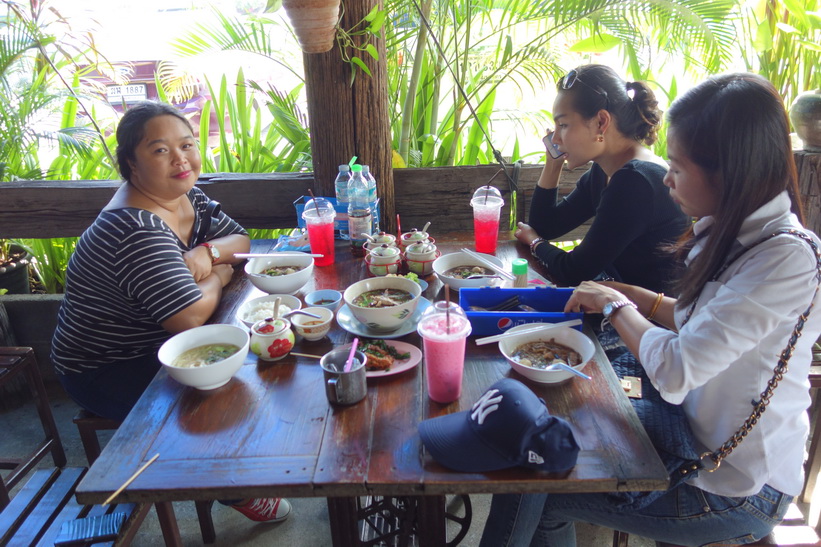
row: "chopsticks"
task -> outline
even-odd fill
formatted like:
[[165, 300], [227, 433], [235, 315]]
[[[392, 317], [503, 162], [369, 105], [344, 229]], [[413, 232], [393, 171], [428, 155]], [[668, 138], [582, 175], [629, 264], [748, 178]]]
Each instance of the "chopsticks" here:
[[510, 336], [524, 335], [539, 332], [545, 332], [560, 327], [571, 327], [581, 324], [581, 319], [574, 319], [549, 325], [543, 325], [514, 332], [507, 332], [487, 337], [480, 338], [475, 341], [476, 345], [483, 345], [495, 342], [497, 342], [503, 338]]
[[493, 270], [500, 274], [500, 276], [506, 279], [510, 280], [514, 280], [515, 278], [512, 274], [508, 272], [501, 267], [489, 261], [479, 254], [473, 251], [466, 248], [462, 248], [461, 251]]
[[319, 355], [301, 353], [295, 352], [290, 352], [290, 355], [294, 355], [294, 356], [310, 358], [320, 359], [323, 357]]
[[[263, 258], [267, 257], [288, 256], [293, 256], [298, 253], [292, 252], [283, 252], [281, 253], [234, 253], [233, 257], [240, 258]], [[301, 252], [297, 254], [302, 254], [313, 257], [318, 258], [325, 257], [321, 254], [301, 253]]]
[[107, 505], [123, 491], [129, 485], [149, 466], [159, 457], [159, 452], [150, 459], [141, 467], [121, 486], [104, 501], [102, 505]]

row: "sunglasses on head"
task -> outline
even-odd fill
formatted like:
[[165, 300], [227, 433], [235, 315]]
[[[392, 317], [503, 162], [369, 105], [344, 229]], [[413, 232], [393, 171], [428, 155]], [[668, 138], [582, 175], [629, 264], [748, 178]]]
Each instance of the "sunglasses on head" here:
[[577, 71], [573, 69], [562, 79], [561, 84], [563, 90], [567, 90], [571, 88], [578, 82], [585, 86], [604, 98], [606, 102], [609, 102], [607, 95], [605, 91], [592, 86], [583, 81], [578, 75]]

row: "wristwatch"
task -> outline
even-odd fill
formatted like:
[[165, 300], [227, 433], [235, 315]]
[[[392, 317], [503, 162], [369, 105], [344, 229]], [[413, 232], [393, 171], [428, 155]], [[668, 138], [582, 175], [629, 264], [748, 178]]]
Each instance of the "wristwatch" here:
[[211, 259], [212, 264], [216, 263], [220, 256], [220, 252], [218, 248], [212, 244], [206, 242], [199, 244], [207, 249]]
[[602, 312], [606, 321], [609, 321], [612, 316], [615, 312], [621, 308], [628, 306], [637, 309], [636, 304], [629, 300], [620, 300], [609, 302], [603, 306]]

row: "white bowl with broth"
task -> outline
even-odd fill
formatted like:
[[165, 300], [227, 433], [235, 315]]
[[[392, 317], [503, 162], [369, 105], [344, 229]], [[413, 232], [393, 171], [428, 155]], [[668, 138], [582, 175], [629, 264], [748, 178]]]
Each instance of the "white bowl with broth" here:
[[[246, 330], [236, 325], [212, 324], [193, 328], [174, 335], [161, 346], [158, 353], [158, 358], [171, 377], [182, 384], [202, 390], [211, 390], [225, 385], [242, 366], [249, 351], [249, 336]], [[192, 366], [198, 359], [201, 366]], [[224, 358], [220, 356], [233, 352]], [[183, 363], [177, 358], [182, 358]]]
[[[282, 252], [270, 257], [255, 258], [249, 259], [244, 268], [245, 273], [256, 287], [269, 294], [294, 294], [300, 289], [311, 279], [314, 266], [314, 258], [302, 252]], [[269, 275], [264, 272], [276, 270], [277, 275]], [[286, 274], [286, 268], [292, 268], [292, 272]]]
[[[415, 313], [422, 291], [420, 285], [415, 282], [403, 277], [376, 277], [357, 282], [348, 287], [343, 294], [344, 301], [356, 319], [373, 331], [391, 332], [400, 328]], [[374, 306], [361, 301], [363, 299], [384, 294], [384, 299], [388, 305], [390, 300], [402, 302], [396, 305]], [[411, 299], [406, 299], [409, 293]]]
[[549, 323], [529, 323], [511, 328], [507, 331], [508, 335], [499, 341], [499, 349], [515, 371], [533, 381], [540, 383], [560, 383], [575, 377], [573, 373], [563, 370], [547, 370], [540, 368], [539, 359], [517, 356], [517, 350], [528, 344], [536, 342], [555, 342], [576, 352], [579, 360], [578, 364], [569, 363], [575, 370], [582, 371], [595, 353], [595, 347], [593, 343], [584, 333], [569, 327], [559, 327], [541, 332], [518, 335], [514, 335], [518, 331], [529, 329], [538, 326], [549, 326]]
[[[452, 289], [459, 289], [463, 287], [477, 288], [493, 285], [497, 278], [487, 278], [465, 279], [456, 275], [451, 271], [457, 268], [465, 268], [470, 273], [490, 275], [497, 275], [497, 273], [466, 253], [460, 251], [443, 255], [436, 259], [432, 265], [433, 270], [442, 282], [448, 285]], [[476, 253], [492, 263], [502, 267], [503, 263], [497, 256], [481, 253]]]

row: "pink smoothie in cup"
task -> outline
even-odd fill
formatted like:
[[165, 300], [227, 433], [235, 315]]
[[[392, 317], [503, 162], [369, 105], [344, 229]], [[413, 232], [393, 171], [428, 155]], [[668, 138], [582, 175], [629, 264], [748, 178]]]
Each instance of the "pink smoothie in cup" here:
[[420, 320], [417, 330], [423, 340], [424, 355], [428, 392], [431, 399], [440, 403], [449, 403], [458, 399], [461, 394], [466, 339], [471, 331], [471, 325], [461, 308], [454, 303], [450, 304], [449, 322], [445, 312], [446, 302], [437, 302], [426, 311]]
[[302, 215], [307, 228], [311, 252], [323, 256], [315, 258], [315, 266], [327, 266], [333, 264], [335, 259], [334, 236], [334, 221], [336, 213], [332, 204], [324, 198], [315, 198], [307, 202]]

